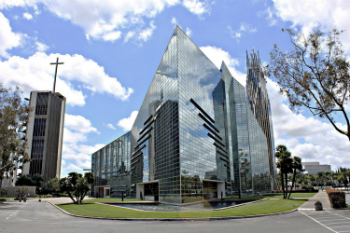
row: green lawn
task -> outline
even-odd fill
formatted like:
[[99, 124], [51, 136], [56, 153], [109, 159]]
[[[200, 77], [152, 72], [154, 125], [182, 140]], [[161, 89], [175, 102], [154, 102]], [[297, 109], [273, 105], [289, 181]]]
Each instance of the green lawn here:
[[214, 217], [240, 216], [255, 215], [276, 213], [288, 211], [295, 209], [305, 202], [308, 199], [288, 200], [266, 200], [268, 199], [262, 201], [224, 210], [214, 211], [186, 212], [147, 212], [131, 210], [115, 207], [94, 203], [90, 203], [82, 205], [70, 204], [58, 204], [57, 206], [65, 210], [70, 213], [78, 215], [97, 217], [122, 218], [191, 218]]
[[14, 199], [16, 197], [0, 197], [0, 199], [4, 199], [9, 200], [10, 199]]
[[[270, 194], [254, 196], [244, 196], [240, 199], [261, 199], [278, 198], [283, 198], [283, 194], [281, 193], [277, 193], [279, 194]], [[291, 198], [309, 198], [313, 197], [316, 193], [292, 193], [291, 196]], [[226, 198], [224, 198], [228, 200], [231, 199], [238, 199], [238, 196], [233, 196], [235, 197]]]
[[[93, 199], [84, 199], [83, 202], [86, 203], [104, 202], [108, 202], [111, 203], [116, 202], [120, 202], [123, 200], [120, 198], [95, 198]], [[132, 199], [124, 198], [124, 200], [125, 202], [134, 201], [132, 202], [137, 201], [143, 201], [139, 199]]]

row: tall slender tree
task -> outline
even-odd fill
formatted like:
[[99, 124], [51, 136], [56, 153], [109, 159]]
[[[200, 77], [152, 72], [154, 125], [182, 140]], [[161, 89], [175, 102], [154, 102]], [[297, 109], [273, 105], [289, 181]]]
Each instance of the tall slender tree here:
[[21, 168], [23, 164], [30, 161], [29, 155], [25, 151], [27, 145], [25, 135], [27, 122], [29, 113], [32, 109], [27, 103], [22, 101], [20, 88], [16, 87], [14, 91], [6, 88], [0, 83], [0, 193], [2, 186], [2, 180], [13, 176], [15, 171], [18, 167]]
[[317, 178], [321, 185], [321, 189], [323, 190], [324, 182], [328, 181], [327, 180], [327, 177], [325, 173], [326, 172], [320, 171], [318, 171], [317, 174]]
[[293, 159], [291, 158], [291, 154], [288, 150], [287, 152], [287, 147], [284, 145], [280, 145], [276, 147], [275, 157], [277, 158], [276, 166], [280, 171], [279, 173], [281, 177], [281, 183], [283, 195], [284, 200], [285, 199], [287, 198], [288, 188], [288, 173], [292, 173], [293, 171], [292, 165]]
[[291, 195], [293, 187], [295, 182], [296, 176], [297, 171], [301, 171], [302, 169], [302, 161], [300, 157], [294, 156], [292, 162], [291, 166], [293, 170], [293, 178], [291, 187], [288, 198], [289, 199]]

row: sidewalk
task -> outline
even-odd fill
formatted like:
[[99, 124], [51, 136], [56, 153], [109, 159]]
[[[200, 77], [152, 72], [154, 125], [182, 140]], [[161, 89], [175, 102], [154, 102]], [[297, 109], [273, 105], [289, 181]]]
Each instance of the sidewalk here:
[[323, 191], [319, 191], [315, 196], [311, 198], [299, 207], [298, 210], [313, 210], [315, 209], [314, 204], [317, 201], [321, 201], [323, 206], [323, 209], [326, 210], [330, 210], [332, 209], [329, 201], [327, 193]]

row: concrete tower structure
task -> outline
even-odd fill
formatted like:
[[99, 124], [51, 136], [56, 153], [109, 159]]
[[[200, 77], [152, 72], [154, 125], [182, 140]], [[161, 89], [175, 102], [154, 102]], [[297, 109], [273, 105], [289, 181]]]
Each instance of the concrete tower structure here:
[[28, 142], [28, 146], [26, 151], [30, 156], [32, 162], [24, 164], [23, 169], [23, 174], [40, 174], [44, 176], [44, 183], [55, 177], [60, 178], [61, 170], [63, 136], [66, 98], [58, 92], [54, 93], [50, 91], [32, 91], [30, 97], [30, 105], [34, 107], [34, 110], [30, 113], [29, 118], [26, 135]]
[[247, 99], [250, 108], [253, 114], [258, 122], [264, 133], [268, 142], [269, 162], [272, 185], [272, 189], [275, 189], [275, 185], [274, 178], [276, 175], [276, 170], [274, 154], [275, 150], [273, 128], [272, 118], [271, 107], [266, 86], [266, 81], [264, 77], [260, 75], [261, 71], [261, 65], [259, 53], [255, 51], [253, 47], [251, 54], [246, 53], [247, 72], [246, 85], [246, 91]]

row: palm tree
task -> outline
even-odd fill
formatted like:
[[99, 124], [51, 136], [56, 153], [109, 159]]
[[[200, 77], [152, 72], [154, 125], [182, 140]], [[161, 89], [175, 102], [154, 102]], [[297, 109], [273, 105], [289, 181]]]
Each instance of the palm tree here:
[[311, 182], [312, 185], [312, 182], [316, 180], [316, 178], [314, 174], [309, 174], [309, 178]]
[[321, 171], [318, 171], [317, 174], [317, 178], [320, 183], [321, 181], [321, 188], [323, 191], [323, 186], [326, 179], [327, 179], [327, 175], [326, 177], [325, 172]]
[[326, 171], [325, 174], [326, 178], [326, 182], [330, 181], [331, 179], [332, 181], [332, 173], [330, 171]]
[[288, 181], [288, 173], [293, 173], [292, 164], [293, 161], [291, 157], [291, 153], [287, 151], [287, 147], [283, 145], [279, 145], [276, 149], [275, 156], [277, 159], [276, 167], [280, 170], [281, 181], [283, 194], [283, 198], [285, 199], [287, 198], [288, 186], [287, 187]]
[[294, 156], [292, 162], [291, 166], [293, 170], [293, 175], [292, 184], [288, 198], [289, 200], [292, 192], [292, 190], [295, 182], [296, 174], [297, 170], [301, 171], [302, 167], [302, 165], [301, 158], [296, 156]]
[[339, 187], [343, 178], [342, 174], [338, 173], [337, 172], [335, 178], [337, 181]]

